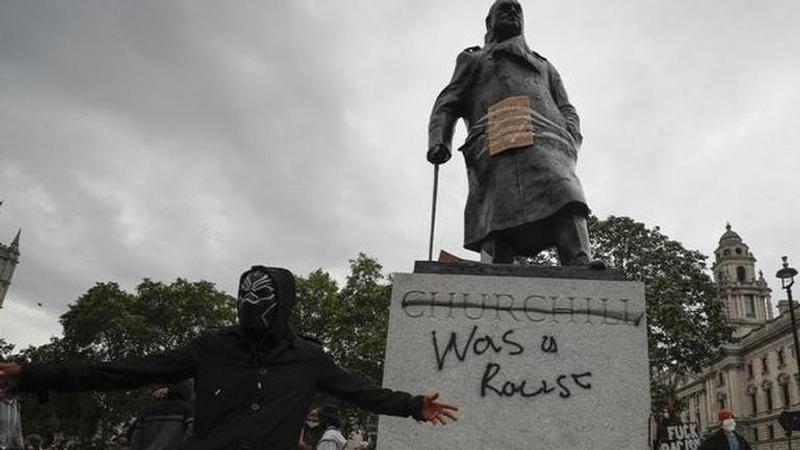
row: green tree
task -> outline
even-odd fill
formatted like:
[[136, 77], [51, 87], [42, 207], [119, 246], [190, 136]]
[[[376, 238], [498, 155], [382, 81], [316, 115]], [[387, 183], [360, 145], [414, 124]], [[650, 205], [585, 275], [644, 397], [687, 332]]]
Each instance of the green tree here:
[[[378, 385], [382, 383], [385, 348], [391, 292], [391, 283], [382, 273], [382, 266], [374, 259], [362, 254], [350, 261], [350, 273], [341, 289], [329, 274], [320, 270], [313, 272], [306, 278], [298, 278], [297, 302], [293, 314], [293, 321], [299, 333], [319, 341], [334, 360], [345, 370]], [[376, 418], [359, 409], [341, 404], [343, 421], [347, 429], [357, 428], [363, 430], [373, 428]]]
[[[54, 339], [47, 345], [25, 349], [18, 357], [28, 361], [42, 363], [72, 361], [78, 362], [112, 360], [134, 355], [145, 355], [182, 345], [206, 328], [232, 325], [235, 319], [234, 299], [215, 289], [213, 284], [205, 281], [191, 282], [181, 279], [169, 284], [144, 279], [137, 287], [135, 293], [124, 292], [117, 283], [98, 283], [73, 303], [60, 319], [64, 337]], [[23, 424], [27, 432], [48, 435], [60, 431], [80, 442], [80, 448], [102, 448], [103, 443], [139, 413], [149, 400], [148, 390], [140, 389], [128, 392], [53, 393], [49, 403], [39, 404], [29, 395], [24, 405]]]
[[0, 338], [0, 361], [4, 360], [9, 357], [12, 353], [15, 346], [12, 344], [5, 341], [4, 339]]
[[645, 282], [645, 290], [653, 409], [660, 412], [665, 404], [672, 404], [678, 414], [682, 407], [675, 395], [678, 382], [686, 375], [699, 370], [717, 356], [722, 345], [731, 340], [732, 327], [728, 323], [723, 313], [724, 307], [717, 288], [709, 276], [706, 264], [707, 257], [699, 251], [687, 249], [680, 243], [663, 234], [657, 226], [651, 229], [631, 218], [610, 216], [605, 221], [591, 217], [589, 223], [591, 241], [597, 257], [603, 259], [612, 267], [622, 269], [628, 278]]

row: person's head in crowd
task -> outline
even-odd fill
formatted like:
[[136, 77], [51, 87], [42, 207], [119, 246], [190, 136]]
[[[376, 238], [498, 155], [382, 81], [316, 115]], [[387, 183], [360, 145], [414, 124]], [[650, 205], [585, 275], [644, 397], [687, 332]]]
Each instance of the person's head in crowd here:
[[152, 392], [152, 396], [156, 399], [164, 399], [166, 398], [169, 391], [167, 385], [158, 385]]
[[308, 413], [306, 419], [306, 426], [310, 429], [314, 429], [319, 426], [319, 422], [318, 409], [313, 407]]
[[37, 434], [30, 434], [25, 440], [25, 450], [40, 450], [42, 445], [43, 439]]
[[733, 411], [729, 409], [721, 409], [718, 414], [718, 418], [721, 423], [722, 429], [727, 433], [732, 433], [735, 431], [736, 427], [735, 417]]
[[337, 407], [329, 404], [325, 404], [317, 408], [317, 414], [319, 418], [319, 424], [322, 429], [326, 429], [332, 427], [339, 429], [341, 428], [341, 421], [339, 417], [339, 411]]

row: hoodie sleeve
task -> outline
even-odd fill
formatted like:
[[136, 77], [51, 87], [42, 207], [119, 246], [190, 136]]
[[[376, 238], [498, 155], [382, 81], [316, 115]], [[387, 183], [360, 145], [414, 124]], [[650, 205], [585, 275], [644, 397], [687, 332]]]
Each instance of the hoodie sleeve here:
[[109, 362], [98, 363], [51, 365], [27, 364], [23, 366], [18, 389], [23, 392], [43, 392], [49, 390], [61, 391], [122, 390], [158, 383], [174, 383], [194, 376], [200, 353], [200, 337], [180, 348], [143, 357], [131, 357]]
[[374, 413], [405, 417], [412, 417], [418, 420], [423, 420], [422, 413], [423, 396], [413, 396], [406, 392], [377, 387], [354, 375], [345, 372], [335, 364], [329, 356], [323, 353], [323, 367], [321, 376], [317, 384], [320, 390], [328, 394], [352, 403], [362, 408]]

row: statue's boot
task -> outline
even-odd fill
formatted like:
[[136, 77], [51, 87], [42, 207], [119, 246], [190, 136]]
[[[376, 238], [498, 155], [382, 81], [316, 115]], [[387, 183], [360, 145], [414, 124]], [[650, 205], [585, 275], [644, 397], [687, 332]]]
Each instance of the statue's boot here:
[[514, 260], [515, 254], [511, 246], [501, 239], [493, 238], [486, 238], [481, 245], [481, 262], [485, 263], [500, 264], [511, 264]]
[[559, 258], [563, 266], [579, 266], [588, 267], [591, 269], [601, 270], [606, 268], [606, 264], [600, 260], [593, 259], [589, 242], [587, 222], [586, 217], [580, 214], [567, 214], [558, 216], [555, 220], [554, 232], [557, 250]]

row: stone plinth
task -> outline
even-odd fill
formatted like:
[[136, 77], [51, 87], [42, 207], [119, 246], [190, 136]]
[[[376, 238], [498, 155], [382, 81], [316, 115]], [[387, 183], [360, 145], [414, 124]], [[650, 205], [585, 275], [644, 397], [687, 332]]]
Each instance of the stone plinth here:
[[390, 317], [384, 380], [385, 386], [412, 392], [440, 391], [443, 400], [460, 405], [460, 421], [442, 428], [416, 423], [412, 420], [382, 416], [379, 425], [379, 448], [384, 450], [429, 449], [547, 449], [640, 450], [647, 447], [647, 429], [650, 403], [644, 291], [640, 282], [624, 281], [619, 272], [556, 268], [543, 269], [465, 264], [418, 263], [414, 274], [395, 274]]

